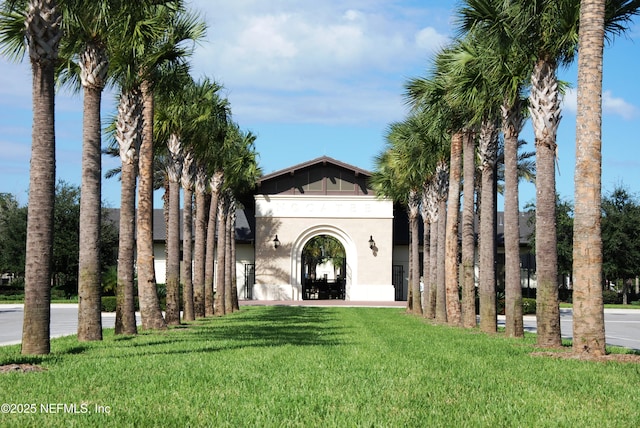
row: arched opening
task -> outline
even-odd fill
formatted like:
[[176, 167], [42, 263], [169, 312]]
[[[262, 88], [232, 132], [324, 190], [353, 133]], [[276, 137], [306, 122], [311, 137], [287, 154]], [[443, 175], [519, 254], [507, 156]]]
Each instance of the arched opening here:
[[301, 260], [302, 274], [302, 294], [303, 300], [346, 299], [346, 254], [345, 249], [341, 242], [333, 236], [322, 234], [313, 237], [307, 241], [303, 248]]
[[304, 299], [303, 286], [305, 282], [305, 270], [303, 266], [303, 251], [307, 243], [316, 236], [325, 235], [335, 238], [341, 244], [344, 249], [345, 257], [343, 270], [341, 272], [341, 277], [345, 285], [344, 300], [351, 300], [351, 286], [358, 283], [357, 273], [358, 271], [358, 257], [355, 245], [352, 238], [343, 230], [332, 225], [322, 224], [318, 224], [313, 226], [301, 233], [293, 243], [291, 250], [291, 283], [293, 287], [294, 299]]

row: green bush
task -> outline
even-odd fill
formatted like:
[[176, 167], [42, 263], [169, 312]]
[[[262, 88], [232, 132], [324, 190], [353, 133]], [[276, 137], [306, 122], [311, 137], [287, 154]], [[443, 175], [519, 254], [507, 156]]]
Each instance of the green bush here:
[[606, 304], [621, 304], [622, 300], [621, 295], [620, 295], [615, 291], [609, 290], [605, 290], [607, 291], [603, 291], [603, 303]]
[[115, 312], [117, 303], [117, 298], [114, 296], [103, 296], [101, 299], [101, 310], [104, 312]]
[[523, 298], [522, 301], [523, 315], [535, 314], [536, 312], [536, 300], [531, 298]]

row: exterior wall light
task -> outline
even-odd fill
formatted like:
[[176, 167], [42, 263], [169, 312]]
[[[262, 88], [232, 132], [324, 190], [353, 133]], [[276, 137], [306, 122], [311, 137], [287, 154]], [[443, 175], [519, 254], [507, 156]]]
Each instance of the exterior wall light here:
[[274, 240], [273, 241], [274, 248], [276, 249], [280, 246], [280, 242], [276, 233]]
[[371, 234], [369, 241], [368, 241], [370, 249], [373, 249], [375, 246], [375, 242]]

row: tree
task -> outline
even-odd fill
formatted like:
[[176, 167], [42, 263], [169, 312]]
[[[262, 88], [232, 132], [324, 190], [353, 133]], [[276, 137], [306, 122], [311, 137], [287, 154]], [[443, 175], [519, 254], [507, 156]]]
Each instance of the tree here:
[[[505, 183], [504, 200], [505, 284], [505, 301], [506, 329], [507, 335], [514, 337], [524, 337], [522, 314], [522, 295], [520, 279], [519, 230], [519, 204], [518, 200], [519, 162], [518, 149], [520, 145], [518, 138], [524, 123], [524, 109], [526, 105], [523, 99], [523, 88], [527, 77], [530, 73], [528, 59], [514, 42], [514, 29], [508, 18], [517, 2], [505, 2], [498, 0], [465, 0], [458, 11], [458, 25], [460, 33], [473, 34], [475, 41], [482, 45], [486, 52], [481, 56], [483, 72], [490, 76], [489, 81], [493, 83], [494, 91], [500, 102], [501, 128], [504, 138], [503, 162], [498, 162], [498, 176], [503, 173]], [[505, 165], [503, 171], [499, 170], [501, 165]]]
[[[75, 294], [78, 286], [79, 236], [80, 224], [79, 214], [80, 208], [80, 188], [69, 184], [63, 181], [58, 181], [55, 188], [54, 222], [56, 226], [54, 232], [52, 271], [53, 287], [64, 290], [66, 295]], [[100, 240], [95, 245], [100, 247]]]
[[120, 12], [118, 7], [109, 7], [105, 1], [86, 2], [80, 1], [64, 1], [63, 24], [65, 35], [61, 48], [63, 59], [62, 81], [75, 81], [78, 77], [83, 90], [83, 104], [82, 197], [80, 201], [80, 248], [78, 267], [78, 296], [79, 300], [78, 317], [78, 339], [81, 341], [102, 340], [100, 254], [101, 206], [101, 117], [100, 113], [102, 92], [107, 82], [109, 60], [107, 51], [109, 32], [113, 22], [119, 19], [116, 14]]
[[53, 218], [55, 187], [55, 139], [54, 78], [60, 40], [62, 36], [61, 25], [62, 18], [55, 0], [34, 0], [24, 1], [17, 0], [3, 2], [0, 26], [0, 43], [3, 47], [3, 53], [13, 59], [21, 60], [26, 49], [29, 55], [32, 72], [33, 123], [32, 136], [25, 271], [25, 300], [21, 354], [29, 355], [48, 354], [50, 350], [50, 298], [51, 264], [53, 240]]
[[115, 137], [119, 148], [119, 154], [122, 162], [121, 171], [121, 195], [119, 229], [118, 264], [117, 271], [117, 299], [115, 329], [115, 334], [137, 334], [137, 327], [135, 311], [135, 273], [134, 269], [135, 239], [135, 220], [136, 216], [135, 199], [138, 153], [140, 137], [141, 119], [141, 100], [136, 86], [122, 88], [119, 98]]
[[621, 185], [617, 185], [602, 201], [602, 220], [601, 225], [603, 262], [602, 266], [604, 276], [607, 282], [611, 280], [623, 280], [623, 298], [627, 298], [625, 291], [627, 281], [635, 277], [640, 270], [640, 205], [636, 196], [631, 194]]
[[154, 103], [153, 91], [166, 67], [181, 67], [186, 66], [185, 60], [190, 51], [185, 45], [199, 39], [204, 33], [204, 25], [185, 12], [180, 1], [173, 7], [158, 6], [154, 10], [158, 19], [158, 29], [151, 36], [144, 34], [139, 38], [130, 41], [134, 45], [132, 63], [140, 78], [139, 85], [143, 108], [142, 112], [143, 120], [142, 140], [140, 145], [137, 230], [136, 246], [137, 250], [138, 285], [140, 308], [143, 327], [147, 329], [162, 329], [167, 327], [160, 310], [156, 287], [153, 250], [153, 208], [154, 172], [153, 161], [154, 151], [153, 147], [154, 135], [153, 131]]
[[27, 230], [27, 207], [20, 207], [15, 196], [7, 193], [0, 193], [0, 273], [9, 273], [14, 278], [20, 277], [24, 276], [25, 262], [26, 232]]
[[157, 105], [155, 111], [155, 139], [166, 144], [162, 147], [165, 154], [165, 170], [169, 188], [168, 201], [167, 243], [166, 293], [166, 320], [169, 325], [178, 325], [180, 321], [180, 186], [183, 175], [184, 147], [194, 135], [193, 127], [197, 126], [197, 108], [198, 108], [195, 84], [189, 75], [184, 73], [185, 69], [178, 69], [176, 73], [163, 80], [169, 83], [162, 88], [161, 94], [157, 98]]
[[602, 262], [601, 214], [600, 205], [602, 157], [601, 152], [602, 88], [602, 70], [605, 30], [606, 0], [581, 0], [580, 6], [579, 52], [578, 61], [578, 107], [576, 125], [575, 206], [573, 260], [574, 286], [573, 295], [573, 352], [579, 354], [605, 355], [605, 341], [604, 311], [601, 288], [602, 280]]
[[188, 147], [184, 158], [181, 179], [181, 183], [184, 195], [183, 214], [183, 272], [181, 276], [183, 284], [184, 320], [189, 321], [195, 320], [193, 277], [193, 198], [195, 183], [195, 173], [193, 165], [193, 153]]

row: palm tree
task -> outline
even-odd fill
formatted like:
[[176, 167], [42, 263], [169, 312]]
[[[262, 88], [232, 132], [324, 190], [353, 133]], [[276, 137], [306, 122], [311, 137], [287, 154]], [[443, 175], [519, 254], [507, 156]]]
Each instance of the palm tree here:
[[196, 220], [194, 246], [194, 273], [193, 277], [194, 297], [194, 311], [196, 319], [205, 317], [205, 263], [206, 257], [207, 227], [210, 198], [207, 193], [207, 180], [205, 168], [200, 164], [196, 164], [195, 196]]
[[[579, 52], [578, 61], [578, 105], [576, 129], [575, 203], [574, 220], [573, 267], [574, 288], [573, 293], [573, 352], [578, 354], [601, 355], [605, 354], [605, 335], [603, 306], [601, 285], [602, 281], [601, 197], [601, 171], [602, 165], [601, 142], [602, 90], [602, 71], [605, 30], [611, 33], [618, 34], [625, 30], [624, 24], [638, 11], [638, 1], [581, 0], [580, 5]], [[606, 6], [613, 3], [613, 8], [607, 11]], [[613, 15], [616, 19], [608, 20]]]
[[119, 98], [115, 137], [119, 147], [119, 152], [122, 164], [121, 169], [121, 193], [117, 277], [117, 296], [115, 334], [137, 334], [137, 325], [135, 311], [135, 270], [134, 266], [135, 246], [135, 220], [136, 214], [135, 199], [138, 153], [141, 128], [141, 112], [142, 108], [140, 95], [136, 93], [137, 88], [133, 87], [129, 89], [123, 88]]
[[226, 230], [227, 213], [229, 200], [228, 195], [228, 188], [220, 193], [221, 195], [218, 200], [217, 215], [217, 236], [216, 247], [215, 282], [214, 314], [220, 316], [225, 315], [227, 307], [226, 303], [225, 272], [226, 241], [227, 237]]
[[158, 99], [155, 117], [155, 140], [166, 142], [167, 154], [166, 171], [169, 189], [169, 201], [167, 236], [166, 303], [166, 322], [172, 326], [180, 324], [180, 212], [180, 183], [183, 176], [182, 172], [184, 156], [184, 142], [190, 140], [197, 131], [193, 128], [198, 126], [198, 109], [199, 94], [195, 84], [189, 75], [184, 73], [185, 69], [177, 69], [176, 73], [172, 73], [162, 80], [168, 82], [163, 87], [162, 92]]
[[229, 313], [239, 309], [237, 289], [235, 274], [236, 269], [235, 244], [235, 228], [236, 208], [238, 204], [238, 198], [253, 189], [262, 172], [258, 165], [255, 147], [256, 136], [251, 132], [243, 132], [237, 126], [233, 126], [228, 134], [232, 141], [233, 148], [229, 149], [232, 156], [228, 158], [228, 162], [225, 167], [226, 175], [226, 184], [228, 191], [228, 204], [226, 224], [225, 257], [225, 278], [224, 282], [225, 292], [225, 312]]
[[481, 69], [485, 71], [495, 86], [495, 92], [501, 100], [500, 108], [502, 120], [501, 127], [504, 137], [504, 157], [504, 162], [505, 190], [505, 221], [504, 239], [505, 243], [505, 295], [506, 331], [509, 336], [522, 337], [524, 334], [522, 316], [522, 295], [520, 282], [518, 176], [518, 138], [524, 123], [522, 89], [528, 73], [528, 61], [513, 43], [512, 27], [507, 17], [513, 2], [504, 2], [497, 0], [466, 0], [457, 12], [459, 32], [463, 34], [471, 34], [477, 43], [481, 44], [485, 54], [480, 57], [482, 62]]
[[32, 75], [33, 118], [30, 181], [29, 190], [25, 277], [25, 300], [21, 354], [48, 354], [50, 350], [50, 327], [51, 265], [53, 238], [53, 218], [55, 187], [55, 150], [54, 77], [56, 64], [58, 60], [58, 48], [61, 37], [61, 16], [57, 9], [55, 0], [31, 0], [27, 1], [4, 1], [2, 8], [0, 43], [4, 47], [3, 53], [14, 59], [21, 59], [26, 46], [31, 63]]
[[376, 158], [377, 170], [371, 178], [377, 195], [390, 198], [406, 205], [409, 218], [410, 240], [409, 296], [407, 304], [407, 311], [419, 314], [423, 314], [420, 288], [419, 245], [419, 226], [418, 222], [423, 184], [434, 171], [432, 147], [428, 146], [425, 141], [428, 137], [427, 125], [423, 115], [414, 115], [409, 117], [404, 121], [391, 124], [387, 136], [387, 148], [385, 152]]
[[198, 40], [204, 33], [204, 26], [194, 17], [186, 14], [180, 3], [176, 9], [160, 6], [155, 10], [163, 25], [159, 28], [160, 33], [151, 37], [142, 37], [136, 45], [137, 49], [134, 59], [135, 68], [141, 77], [140, 85], [143, 101], [143, 124], [142, 141], [140, 146], [137, 233], [137, 252], [138, 286], [140, 298], [140, 308], [143, 326], [148, 329], [166, 329], [166, 323], [160, 310], [156, 287], [153, 250], [153, 195], [154, 185], [153, 150], [154, 88], [167, 67], [184, 67], [189, 51], [185, 46], [188, 42]]
[[183, 245], [183, 271], [182, 275], [184, 311], [183, 315], [184, 321], [191, 321], [195, 320], [193, 273], [193, 197], [195, 181], [193, 163], [193, 152], [187, 147], [184, 158], [181, 179], [181, 183], [183, 190]]
[[[461, 325], [461, 310], [458, 289], [458, 233], [463, 143], [466, 139], [473, 138], [473, 112], [468, 106], [458, 100], [461, 95], [456, 88], [456, 70], [452, 67], [457, 48], [455, 44], [440, 51], [436, 56], [430, 78], [419, 78], [411, 79], [405, 86], [406, 90], [405, 97], [413, 108], [428, 111], [434, 126], [439, 126], [449, 131], [451, 140], [450, 149], [449, 187], [447, 208], [445, 248], [445, 274], [447, 322], [453, 325]], [[466, 140], [469, 147], [470, 142]]]
[[100, 235], [101, 213], [101, 124], [100, 113], [102, 92], [107, 82], [109, 61], [108, 49], [110, 33], [113, 22], [118, 20], [119, 7], [108, 7], [105, 1], [92, 2], [76, 1], [63, 2], [65, 7], [63, 11], [64, 19], [63, 24], [66, 35], [61, 46], [61, 55], [64, 59], [61, 78], [62, 82], [80, 83], [84, 94], [83, 126], [82, 185], [80, 207], [78, 298], [78, 340], [83, 341], [102, 339], [101, 309]]
[[604, 40], [605, 0], [582, 0], [580, 12], [578, 71], [578, 104], [576, 129], [575, 204], [574, 218], [573, 267], [574, 284], [573, 297], [574, 308], [573, 353], [600, 355], [606, 354], [602, 286], [601, 194], [601, 168], [602, 72]]

